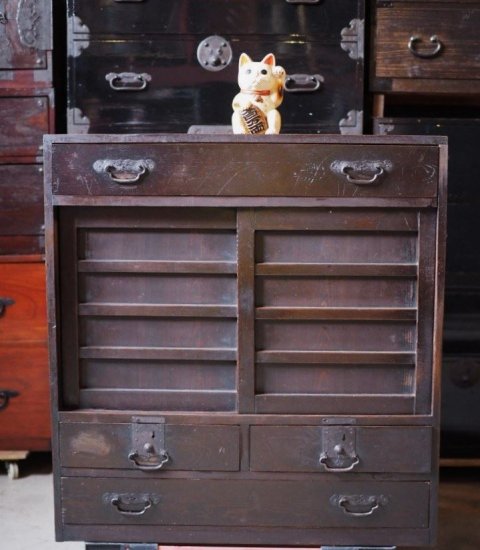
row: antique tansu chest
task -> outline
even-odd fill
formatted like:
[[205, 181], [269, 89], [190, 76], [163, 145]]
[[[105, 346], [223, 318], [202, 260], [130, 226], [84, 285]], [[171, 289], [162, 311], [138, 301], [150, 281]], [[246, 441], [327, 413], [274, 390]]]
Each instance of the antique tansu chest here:
[[434, 543], [436, 527], [439, 379], [443, 299], [446, 181], [446, 146], [444, 138], [315, 136], [222, 137], [169, 134], [145, 136], [50, 136], [46, 138], [46, 239], [48, 272], [57, 539], [101, 542], [221, 545], [332, 546], [420, 546]]

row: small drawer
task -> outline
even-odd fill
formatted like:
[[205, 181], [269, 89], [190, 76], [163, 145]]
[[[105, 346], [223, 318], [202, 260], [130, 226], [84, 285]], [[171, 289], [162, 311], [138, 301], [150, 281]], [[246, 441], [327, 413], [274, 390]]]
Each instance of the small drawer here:
[[[478, 30], [480, 26], [480, 2], [422, 2], [396, 1], [391, 2], [377, 1], [374, 46], [374, 60], [375, 64], [373, 88], [379, 90], [404, 91], [408, 89], [419, 92], [440, 93], [462, 91], [468, 93], [477, 92], [480, 88], [480, 59], [478, 55]], [[438, 83], [432, 84], [431, 79], [446, 81], [444, 87], [439, 88]], [[414, 82], [410, 84], [401, 82], [406, 79]], [[381, 83], [385, 78], [390, 84]], [[466, 81], [471, 82], [468, 87]]]
[[438, 146], [383, 145], [351, 145], [299, 142], [285, 143], [280, 139], [265, 140], [260, 148], [255, 140], [233, 138], [215, 143], [202, 142], [197, 135], [190, 137], [191, 142], [163, 136], [146, 143], [94, 143], [65, 143], [54, 144], [53, 173], [53, 191], [54, 195], [96, 196], [100, 195], [175, 196], [227, 196], [324, 197], [394, 197], [398, 198], [436, 197], [438, 182]]
[[272, 480], [169, 479], [140, 481], [136, 479], [98, 478], [78, 478], [61, 479], [63, 520], [65, 524], [90, 525], [156, 525], [238, 527], [264, 527], [289, 529], [324, 528], [427, 528], [429, 524], [430, 483], [425, 482], [323, 482], [316, 480]]
[[81, 423], [64, 423], [60, 424], [61, 466], [75, 468], [123, 469], [141, 470], [148, 472], [171, 470], [223, 471], [238, 471], [240, 456], [240, 434], [238, 426], [216, 425], [196, 425], [170, 424], [162, 418], [153, 418], [149, 420], [142, 420], [138, 416], [138, 422], [119, 424]]
[[2, 209], [0, 219], [0, 236], [39, 235], [44, 233], [43, 178], [43, 167], [39, 164], [0, 164], [0, 202]]
[[239, 3], [228, 0], [208, 0], [196, 1], [162, 0], [162, 10], [158, 9], [158, 0], [95, 0], [69, 0], [72, 32], [76, 34], [92, 34], [176, 35], [185, 33], [209, 35], [221, 33], [225, 34], [296, 35], [309, 36], [316, 39], [331, 40], [340, 39], [340, 32], [353, 18], [363, 18], [364, 0], [322, 1], [290, 2], [286, 0], [243, 0]]
[[45, 277], [45, 267], [43, 263], [29, 263], [25, 262], [13, 263], [0, 261], [0, 345], [28, 343], [46, 343], [47, 337], [46, 302]]
[[432, 444], [432, 429], [428, 427], [377, 427], [332, 426], [326, 427], [304, 426], [252, 426], [250, 432], [250, 470], [255, 471], [284, 472], [319, 472], [342, 473], [346, 472], [391, 473], [427, 473], [431, 472]]
[[50, 101], [48, 96], [30, 96], [28, 97], [0, 97], [0, 111], [2, 115], [2, 132], [0, 136], [0, 155], [5, 156], [34, 156], [41, 155], [41, 150], [43, 135], [54, 131], [50, 123], [51, 118], [50, 107]]

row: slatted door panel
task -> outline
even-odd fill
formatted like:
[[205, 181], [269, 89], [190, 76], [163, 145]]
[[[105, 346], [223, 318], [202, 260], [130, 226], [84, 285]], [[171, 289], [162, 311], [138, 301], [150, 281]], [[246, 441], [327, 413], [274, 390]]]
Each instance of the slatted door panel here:
[[[61, 218], [63, 250], [71, 250], [63, 268], [62, 292], [66, 297], [64, 309], [64, 360], [71, 363], [65, 373], [70, 373], [64, 384], [65, 404], [79, 407], [166, 410], [233, 410], [236, 405], [237, 304], [236, 216], [234, 210], [182, 209], [129, 209], [119, 213], [109, 207], [86, 210], [65, 209]], [[76, 315], [68, 304], [77, 302]]]
[[317, 209], [307, 212], [294, 210], [257, 213], [255, 225], [255, 301], [256, 349], [255, 404], [258, 413], [406, 414], [415, 412], [418, 380], [426, 382], [417, 351], [419, 340], [418, 307], [419, 303], [420, 241], [421, 214], [413, 210], [388, 210], [370, 209], [351, 211], [340, 209]]

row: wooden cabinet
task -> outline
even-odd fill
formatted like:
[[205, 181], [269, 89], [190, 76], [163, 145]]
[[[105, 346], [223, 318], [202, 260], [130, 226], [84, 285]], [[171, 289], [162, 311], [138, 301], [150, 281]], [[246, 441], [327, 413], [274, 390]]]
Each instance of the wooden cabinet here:
[[480, 25], [480, 2], [473, 0], [452, 1], [448, 0], [418, 2], [414, 0], [396, 0], [390, 1], [376, 0], [375, 23], [373, 41], [373, 70], [372, 89], [376, 91], [401, 93], [448, 94], [471, 94], [480, 92], [480, 63], [478, 55], [479, 43], [478, 29]]
[[47, 240], [52, 387], [55, 416], [55, 472], [58, 539], [208, 545], [428, 545], [435, 539], [436, 514], [439, 384], [445, 221], [446, 147], [441, 138], [407, 138], [280, 136], [266, 138], [153, 135], [149, 136], [51, 136], [46, 141]]
[[[42, 134], [55, 132], [52, 62], [53, 39], [52, 34], [52, 4], [50, 0], [0, 0], [0, 110], [2, 114], [0, 126], [0, 304], [4, 298], [12, 305], [1, 307], [0, 326], [0, 390], [13, 391], [16, 395], [10, 399], [0, 400], [0, 451], [15, 451], [46, 450], [50, 447], [49, 393], [47, 351], [46, 344], [45, 269], [43, 263], [44, 239]], [[15, 477], [19, 470], [15, 468], [11, 477]], [[8, 453], [2, 453], [1, 458], [9, 458]]]
[[230, 125], [233, 98], [238, 91], [237, 79], [239, 54], [246, 52], [254, 59], [260, 60], [269, 52], [274, 52], [278, 62], [288, 73], [282, 110], [283, 130], [288, 133], [362, 133], [363, 123], [364, 1], [358, 0], [289, 3], [284, 0], [249, 0], [245, 1], [207, 0], [200, 2], [188, 0], [163, 0], [160, 10], [157, 1], [127, 2], [69, 0], [68, 36], [69, 90], [68, 132], [73, 133], [121, 133], [186, 132], [191, 125]]

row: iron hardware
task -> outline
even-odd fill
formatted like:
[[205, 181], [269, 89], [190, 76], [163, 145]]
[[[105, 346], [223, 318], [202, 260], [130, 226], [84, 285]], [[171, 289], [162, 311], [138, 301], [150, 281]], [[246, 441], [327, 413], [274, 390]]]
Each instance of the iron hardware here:
[[4, 25], [8, 23], [8, 18], [6, 12], [0, 12], [0, 24], [4, 24]]
[[114, 495], [110, 497], [110, 504], [116, 508], [119, 513], [125, 516], [141, 516], [145, 514], [147, 510], [151, 508], [155, 504], [152, 498], [148, 495], [132, 495]]
[[139, 469], [143, 471], [157, 471], [161, 469], [170, 461], [170, 457], [165, 448], [165, 419], [162, 417], [134, 417], [132, 420], [131, 435], [132, 449], [127, 458]]
[[366, 517], [370, 516], [382, 506], [388, 504], [388, 500], [385, 496], [381, 495], [333, 495], [330, 500], [331, 504], [340, 508], [346, 515], [356, 517]]
[[439, 39], [437, 35], [432, 35], [429, 40], [434, 48], [430, 51], [421, 51], [416, 48], [423, 41], [421, 37], [415, 35], [410, 37], [408, 44], [408, 48], [411, 53], [415, 56], [419, 58], [423, 58], [427, 59], [436, 57], [443, 49], [443, 43]]
[[6, 297], [0, 297], [0, 317], [4, 315], [6, 307], [14, 304], [15, 302], [12, 298]]
[[147, 159], [133, 160], [129, 159], [107, 160], [98, 160], [93, 165], [94, 170], [100, 174], [107, 174], [110, 180], [119, 185], [124, 185], [126, 186], [139, 184], [144, 177], [154, 169], [154, 162]]
[[351, 426], [329, 426], [322, 428], [322, 446], [323, 450], [320, 455], [319, 462], [327, 472], [334, 472], [339, 473], [352, 471], [361, 461], [356, 451], [356, 429]]
[[346, 166], [342, 169], [342, 173], [345, 175], [348, 182], [358, 185], [371, 185], [377, 182], [385, 172], [384, 168], [380, 166], [375, 166], [375, 173], [370, 177], [365, 174], [363, 170], [358, 170], [351, 166]]
[[0, 410], [3, 410], [7, 408], [9, 404], [10, 399], [16, 397], [17, 397], [21, 394], [19, 392], [14, 390], [0, 389]]
[[284, 86], [285, 91], [291, 93], [310, 92], [310, 93], [318, 91], [321, 87], [325, 80], [323, 76], [319, 74], [315, 74], [311, 75], [307, 74], [293, 74], [291, 75], [287, 75]]
[[320, 4], [322, 0], [286, 0], [287, 3], [294, 4], [305, 4], [309, 5], [314, 4]]
[[122, 92], [122, 91], [129, 92], [137, 92], [145, 90], [152, 79], [151, 75], [147, 73], [133, 73], [129, 72], [115, 73], [114, 72], [106, 74], [105, 78], [109, 83], [110, 87], [115, 91]]
[[197, 50], [197, 59], [200, 65], [206, 70], [216, 72], [224, 69], [231, 63], [233, 56], [233, 52], [231, 46], [227, 40], [220, 36], [213, 35], [206, 38], [199, 43]]

